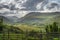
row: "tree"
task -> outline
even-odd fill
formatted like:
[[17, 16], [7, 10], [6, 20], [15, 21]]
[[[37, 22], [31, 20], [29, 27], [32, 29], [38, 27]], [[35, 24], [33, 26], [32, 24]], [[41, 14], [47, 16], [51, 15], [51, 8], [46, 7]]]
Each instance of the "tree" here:
[[50, 26], [50, 32], [53, 32], [53, 28], [52, 25], [48, 25]]
[[48, 24], [45, 29], [47, 33], [49, 32], [48, 28]]
[[4, 31], [3, 30], [4, 25], [3, 24], [3, 19], [1, 15], [0, 17], [0, 32]]
[[33, 30], [29, 32], [29, 36], [33, 37], [37, 37], [38, 32]]
[[3, 23], [3, 19], [1, 15], [0, 17], [0, 25], [4, 24]]
[[54, 21], [52, 25], [47, 25], [45, 29], [46, 31], [47, 32], [58, 32], [58, 27], [56, 21], [55, 23]]
[[58, 32], [58, 27], [56, 22], [54, 22], [53, 25], [53, 32]]

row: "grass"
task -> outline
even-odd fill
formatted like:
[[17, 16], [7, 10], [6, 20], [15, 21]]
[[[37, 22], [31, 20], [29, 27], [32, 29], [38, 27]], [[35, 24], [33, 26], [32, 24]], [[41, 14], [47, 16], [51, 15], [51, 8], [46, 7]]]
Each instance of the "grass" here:
[[[8, 34], [5, 34], [3, 37], [3, 34], [0, 34], [0, 40], [4, 40], [2, 39], [9, 40], [40, 40], [40, 38], [36, 37], [27, 36], [24, 34], [9, 34], [9, 38], [8, 39]], [[58, 40], [58, 38], [53, 38], [53, 40]], [[44, 37], [43, 40], [46, 40]]]
[[[18, 24], [18, 25], [14, 25], [12, 26], [13, 28], [12, 29], [16, 30], [15, 29], [18, 30], [18, 29], [16, 29], [16, 28], [22, 29], [20, 31], [22, 30], [24, 33], [19, 33], [19, 34], [15, 33], [16, 31], [13, 31], [14, 33], [13, 33], [10, 31], [8, 36], [8, 31], [6, 33], [5, 30], [4, 31], [5, 33], [0, 34], [0, 40], [4, 40], [5, 39], [5, 40], [40, 40], [40, 36], [38, 37], [39, 33], [38, 32], [40, 32], [42, 30], [43, 32], [46, 32], [44, 31], [45, 30], [45, 27], [43, 28], [43, 27], [35, 26], [35, 25]], [[33, 37], [28, 35], [28, 33], [30, 33], [30, 31], [34, 30], [35, 32], [37, 32], [37, 36], [36, 33], [34, 33], [35, 35], [33, 35]], [[48, 40], [48, 39], [44, 33], [42, 39], [45, 40], [47, 39]], [[6, 25], [6, 28], [11, 30], [11, 25]], [[58, 40], [58, 38], [53, 38], [53, 40]], [[14, 28], [15, 26], [16, 28]], [[32, 33], [31, 34], [32, 35]], [[27, 32], [28, 31], [28, 32]], [[26, 32], [27, 32], [27, 33]], [[28, 35], [28, 36], [27, 35]], [[35, 37], [36, 36], [36, 37]], [[50, 36], [49, 36], [50, 37]]]
[[21, 25], [14, 25], [14, 26], [19, 28], [24, 31], [30, 31], [34, 30], [37, 31], [44, 30], [44, 28], [43, 27], [33, 26], [27, 25], [23, 25], [19, 24]]
[[[8, 32], [9, 31], [5, 32], [6, 30], [3, 31], [6, 33], [1, 33], [0, 36], [0, 40], [5, 40], [3, 39], [8, 40], [34, 40], [34, 39], [38, 40], [38, 38], [27, 36], [26, 31], [28, 31], [28, 32], [33, 30], [38, 32], [39, 31], [43, 28], [40, 29], [39, 27], [35, 26], [24, 25], [20, 24], [21, 25], [13, 25], [13, 27], [17, 27], [18, 28], [24, 31], [23, 35], [22, 33], [19, 34], [13, 33], [10, 31], [8, 36]], [[6, 28], [9, 29], [10, 29], [10, 26], [12, 25], [6, 25]], [[13, 28], [13, 29], [14, 29], [15, 28]]]

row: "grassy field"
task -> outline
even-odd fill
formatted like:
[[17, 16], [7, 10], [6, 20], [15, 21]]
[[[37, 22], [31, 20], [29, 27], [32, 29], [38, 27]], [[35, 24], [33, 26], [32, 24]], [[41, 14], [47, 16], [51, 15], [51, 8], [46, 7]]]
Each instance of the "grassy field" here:
[[29, 31], [35, 30], [36, 31], [44, 30], [46, 28], [37, 26], [30, 25], [32, 26], [28, 25], [24, 25], [20, 24], [21, 25], [14, 25], [14, 27], [17, 27], [24, 31], [28, 30]]
[[[56, 22], [52, 23], [53, 24], [47, 25], [43, 27], [43, 26], [37, 26], [37, 25], [15, 24], [15, 25], [10, 25], [10, 24], [7, 24], [7, 25], [3, 24], [1, 22], [0, 27], [1, 29], [0, 29], [0, 40], [60, 40], [60, 34], [59, 34], [60, 32], [59, 31], [60, 31], [60, 29], [58, 28], [58, 26], [56, 26], [56, 24], [55, 24]], [[54, 32], [58, 32], [58, 37], [57, 34], [53, 33], [51, 34], [52, 31]], [[46, 27], [47, 27], [47, 30], [46, 30]], [[57, 31], [55, 31], [55, 28]], [[51, 31], [51, 30], [53, 30]], [[53, 29], [52, 29], [53, 28]], [[56, 28], [57, 28], [57, 29]], [[59, 30], [58, 29], [59, 29]], [[48, 31], [48, 32], [47, 32]]]
[[[44, 27], [32, 26], [28, 25], [24, 25], [20, 24], [21, 25], [16, 25], [10, 26], [12, 25], [6, 25], [6, 28], [8, 29], [3, 30], [1, 34], [0, 32], [0, 40], [49, 40], [47, 36], [49, 34], [46, 34], [45, 30], [44, 32], [45, 28]], [[56, 38], [53, 38], [49, 36], [51, 39], [52, 40], [60, 40], [60, 39]], [[12, 28], [11, 29], [11, 27], [12, 27]], [[8, 30], [8, 31], [7, 32], [7, 30]], [[10, 31], [11, 30], [13, 31]], [[42, 31], [42, 32], [41, 33], [41, 31]], [[59, 38], [60, 38], [60, 37], [59, 36]]]

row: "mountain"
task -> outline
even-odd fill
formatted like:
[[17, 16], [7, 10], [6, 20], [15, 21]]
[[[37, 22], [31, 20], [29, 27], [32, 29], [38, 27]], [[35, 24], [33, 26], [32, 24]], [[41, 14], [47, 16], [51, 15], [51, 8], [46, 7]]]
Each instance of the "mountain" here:
[[[60, 12], [53, 12], [49, 13], [51, 12], [47, 13], [35, 12], [31, 12], [29, 13], [23, 17], [21, 18], [19, 18], [15, 16], [3, 16], [4, 22], [7, 23], [5, 22], [10, 23], [15, 23], [13, 24], [18, 23], [22, 24], [35, 25], [43, 25], [49, 23], [53, 23], [51, 22], [55, 21], [60, 20]], [[58, 21], [58, 22], [59, 22], [60, 21]]]
[[58, 16], [57, 16], [50, 20], [51, 21], [53, 21], [57, 22], [57, 23], [60, 27], [60, 15]]
[[15, 16], [0, 16], [1, 17], [3, 18], [3, 22], [6, 23], [11, 23], [9, 24], [13, 23], [17, 23], [16, 22], [18, 18]]
[[[58, 18], [57, 16], [60, 16], [60, 12], [52, 12], [52, 13], [40, 13], [40, 12], [32, 12], [27, 14], [28, 14], [20, 19], [18, 19], [18, 22], [22, 23], [29, 24], [29, 25], [32, 24], [32, 25], [43, 25], [47, 23], [49, 23], [48, 21], [52, 21], [52, 19]], [[60, 17], [59, 18], [60, 18]], [[57, 20], [58, 20], [58, 19]]]

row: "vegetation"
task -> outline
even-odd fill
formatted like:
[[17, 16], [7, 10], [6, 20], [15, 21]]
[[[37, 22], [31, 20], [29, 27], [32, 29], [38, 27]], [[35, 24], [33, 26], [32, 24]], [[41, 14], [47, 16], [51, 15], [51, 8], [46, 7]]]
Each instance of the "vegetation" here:
[[[6, 25], [3, 23], [3, 19], [1, 17], [0, 20], [0, 40], [54, 40], [58, 40], [58, 35], [56, 35], [60, 33], [60, 28], [58, 26], [57, 22], [54, 22], [51, 24], [45, 26], [47, 27], [43, 28], [45, 31], [41, 30], [41, 28], [37, 27], [32, 27], [28, 25]], [[50, 38], [51, 39], [49, 39], [49, 38]], [[59, 40], [60, 40], [60, 39], [59, 38]]]
[[59, 30], [57, 23], [55, 22], [54, 21], [52, 25], [47, 25], [45, 29], [46, 29], [46, 32], [50, 32], [52, 33], [55, 32], [53, 33], [58, 32], [58, 28]]

